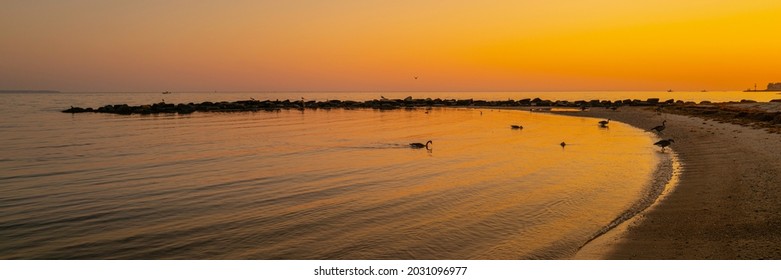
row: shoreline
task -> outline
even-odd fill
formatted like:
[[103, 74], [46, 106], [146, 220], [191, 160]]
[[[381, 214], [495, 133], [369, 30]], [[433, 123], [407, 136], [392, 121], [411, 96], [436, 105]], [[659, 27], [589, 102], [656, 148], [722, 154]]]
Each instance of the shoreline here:
[[657, 201], [641, 212], [587, 243], [575, 254], [574, 259], [781, 259], [781, 219], [781, 160], [777, 155], [781, 154], [781, 140], [778, 134], [772, 134], [762, 129], [684, 115], [654, 112], [646, 108], [623, 107], [616, 112], [597, 108], [582, 112], [552, 112], [561, 115], [604, 118], [610, 118], [642, 129], [646, 129], [661, 124], [662, 120], [667, 120], [667, 128], [658, 138], [672, 138], [677, 140], [671, 147], [680, 160], [681, 170], [675, 187], [667, 193], [663, 192]]
[[620, 215], [610, 223], [584, 243], [571, 258], [584, 260], [593, 259], [602, 259], [613, 245], [607, 242], [611, 241], [625, 233], [628, 225], [636, 224], [642, 221], [645, 214], [656, 207], [672, 192], [679, 182], [679, 177], [681, 168], [681, 164], [676, 154], [670, 150], [666, 154], [657, 166], [644, 193], [639, 201]]
[[[162, 103], [140, 106], [108, 105], [97, 110], [77, 108], [62, 111], [68, 113], [91, 112], [122, 114], [151, 114], [172, 112], [188, 114], [195, 111], [226, 112], [291, 109], [308, 110], [339, 108], [347, 110], [355, 108], [388, 110], [448, 107], [474, 109], [482, 108], [542, 111], [560, 115], [610, 119], [644, 130], [667, 121], [667, 129], [656, 138], [672, 138], [676, 141], [671, 147], [679, 161], [673, 161], [672, 165], [680, 164], [682, 171], [677, 171], [675, 188], [670, 190], [665, 183], [660, 191], [661, 195], [643, 196], [654, 198], [648, 203], [640, 201], [598, 232], [573, 255], [574, 259], [781, 259], [781, 229], [781, 156], [781, 138], [778, 132], [781, 127], [781, 113], [772, 109], [781, 110], [781, 102], [749, 102], [714, 104], [679, 104], [673, 100], [662, 102], [632, 101], [633, 106], [617, 106], [589, 107], [584, 105], [607, 105], [600, 102], [568, 103], [559, 107], [559, 101], [544, 105], [529, 100], [485, 102], [472, 100], [409, 99], [405, 100], [375, 100], [363, 102], [341, 101], [318, 102], [312, 101], [246, 101], [192, 104], [172, 104]], [[753, 108], [757, 105], [767, 105], [772, 108]], [[662, 173], [655, 171], [656, 181]], [[649, 189], [657, 189], [653, 182]]]
[[[654, 207], [668, 195], [678, 183], [681, 166], [680, 160], [673, 150], [669, 149], [664, 153], [660, 153], [659, 158], [660, 161], [649, 179], [648, 183], [639, 200], [598, 231], [593, 234], [585, 243], [581, 244], [569, 258], [586, 260], [591, 259], [603, 259], [612, 244], [606, 244], [605, 240], [609, 240], [624, 233], [628, 224], [633, 224], [639, 222], [644, 214]], [[510, 110], [521, 110], [526, 111], [551, 113], [555, 115], [562, 115], [576, 117], [585, 117], [594, 119], [594, 122], [605, 118], [582, 115], [580, 110], [546, 110], [542, 111], [536, 108], [528, 107], [530, 108], [514, 108]], [[644, 129], [635, 125], [623, 123], [643, 131]], [[505, 108], [485, 107], [492, 109], [507, 109]], [[658, 141], [659, 137], [656, 135], [651, 137]], [[613, 121], [620, 122], [618, 119]]]

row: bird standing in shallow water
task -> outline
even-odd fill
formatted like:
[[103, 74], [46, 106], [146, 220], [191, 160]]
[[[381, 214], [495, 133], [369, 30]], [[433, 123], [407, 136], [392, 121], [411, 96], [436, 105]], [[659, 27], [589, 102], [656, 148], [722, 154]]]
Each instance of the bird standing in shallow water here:
[[663, 149], [661, 150], [664, 151], [665, 147], [666, 147], [672, 144], [675, 141], [672, 139], [668, 139], [664, 140], [661, 140], [653, 144], [659, 146]]
[[411, 148], [416, 149], [425, 148], [430, 150], [431, 149], [429, 145], [433, 144], [432, 140], [430, 140], [425, 143], [427, 144], [417, 143], [411, 143], [409, 144]]
[[560, 144], [563, 149], [566, 145], [566, 143], [565, 142], [561, 142]]
[[665, 129], [666, 127], [665, 122], [666, 124], [666, 120], [664, 120], [662, 124], [662, 125], [654, 127], [650, 129], [649, 130], [649, 131], [653, 130], [658, 132], [661, 133], [661, 131]]
[[523, 129], [523, 126], [519, 125], [511, 125], [511, 129]]
[[608, 120], [603, 120], [599, 122], [599, 125], [604, 127], [605, 126], [609, 123], [610, 119], [606, 119]]

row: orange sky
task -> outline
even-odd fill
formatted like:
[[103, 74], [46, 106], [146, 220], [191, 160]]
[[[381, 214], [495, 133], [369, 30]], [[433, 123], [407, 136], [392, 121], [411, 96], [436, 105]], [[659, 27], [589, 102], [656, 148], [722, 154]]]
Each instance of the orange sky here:
[[55, 89], [69, 91], [163, 91], [210, 90], [315, 91], [324, 90], [369, 91], [532, 91], [611, 90], [739, 90], [781, 80], [781, 1], [671, 0], [645, 1], [604, 0], [502, 1], [440, 1], [428, 0], [406, 1], [355, 0], [347, 1], [184, 1], [57, 1], [53, 0], [23, 1], [4, 1], [0, 14], [0, 89]]

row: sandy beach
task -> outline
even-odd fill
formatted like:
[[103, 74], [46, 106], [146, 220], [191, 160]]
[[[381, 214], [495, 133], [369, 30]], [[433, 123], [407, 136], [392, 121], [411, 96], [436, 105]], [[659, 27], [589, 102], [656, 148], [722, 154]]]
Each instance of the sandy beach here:
[[[623, 107], [616, 111], [597, 108], [582, 112], [556, 112], [560, 114], [610, 119], [623, 122], [645, 130], [661, 124], [663, 120], [667, 120], [666, 129], [660, 134], [652, 132], [658, 139], [676, 139], [671, 147], [677, 155], [682, 167], [677, 177], [678, 182], [671, 191], [649, 208], [587, 244], [575, 255], [574, 259], [781, 259], [781, 177], [781, 135], [769, 132], [765, 129], [690, 116], [653, 111], [652, 108]], [[767, 105], [776, 108], [779, 103]]]

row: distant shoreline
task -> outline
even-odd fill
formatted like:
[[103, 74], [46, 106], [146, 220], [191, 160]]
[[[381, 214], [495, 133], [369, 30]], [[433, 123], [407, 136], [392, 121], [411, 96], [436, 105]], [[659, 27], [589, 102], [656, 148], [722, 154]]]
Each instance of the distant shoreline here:
[[[602, 110], [557, 113], [573, 116], [611, 118], [646, 130], [666, 119], [667, 129], [656, 137], [677, 140], [671, 147], [679, 157], [682, 167], [677, 185], [660, 202], [581, 248], [574, 259], [781, 259], [781, 222], [781, 195], [776, 190], [781, 181], [781, 160], [777, 156], [781, 151], [781, 143], [774, 129], [767, 129], [775, 120], [765, 121], [767, 115], [781, 116], [774, 108], [781, 108], [781, 104], [773, 102], [761, 104], [735, 104], [708, 107], [698, 106], [665, 108], [659, 111], [635, 107], [622, 107], [618, 111]], [[756, 107], [742, 108], [760, 105], [773, 108]], [[741, 110], [733, 112], [733, 107], [737, 107]]]
[[52, 90], [0, 90], [0, 93], [61, 93], [60, 91]]

